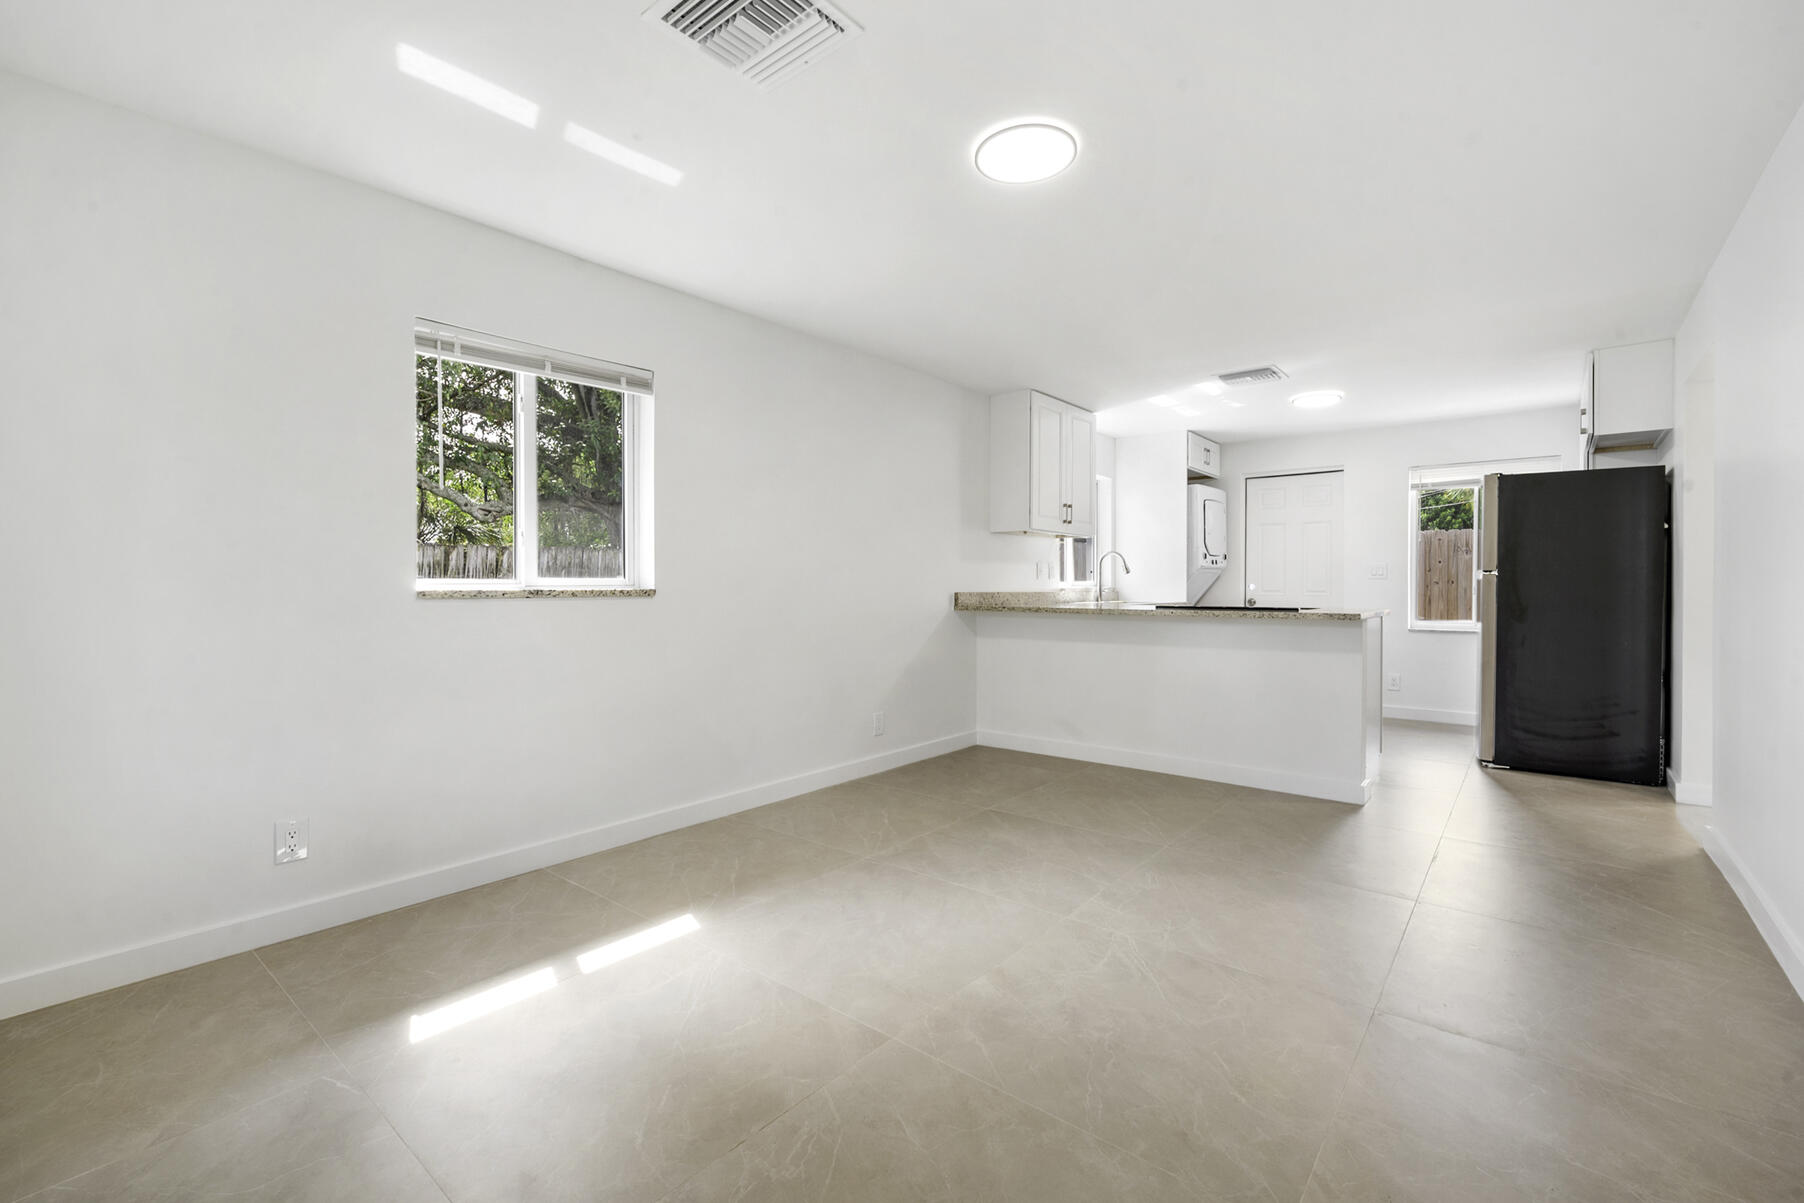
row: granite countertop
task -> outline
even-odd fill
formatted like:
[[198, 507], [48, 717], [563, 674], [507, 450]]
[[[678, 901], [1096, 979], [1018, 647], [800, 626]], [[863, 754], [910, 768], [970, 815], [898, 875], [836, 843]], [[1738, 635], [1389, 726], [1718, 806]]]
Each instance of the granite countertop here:
[[976, 612], [1039, 613], [1129, 617], [1143, 619], [1257, 621], [1314, 621], [1355, 622], [1385, 616], [1389, 610], [1354, 611], [1305, 610], [1301, 611], [1264, 610], [1257, 608], [1216, 609], [1159, 609], [1149, 604], [1112, 602], [1096, 605], [1091, 589], [1065, 589], [1050, 591], [1008, 592], [955, 592], [952, 607], [957, 611]]

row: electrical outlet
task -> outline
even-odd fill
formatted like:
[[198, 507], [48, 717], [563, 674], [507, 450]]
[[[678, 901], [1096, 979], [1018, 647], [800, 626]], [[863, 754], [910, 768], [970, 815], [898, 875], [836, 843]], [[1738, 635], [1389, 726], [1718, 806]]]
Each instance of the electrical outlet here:
[[304, 819], [278, 821], [275, 825], [274, 855], [275, 863], [279, 864], [306, 859], [308, 855], [308, 821]]
[[1402, 674], [1398, 673], [1387, 674], [1386, 683], [1386, 689], [1392, 691], [1401, 691], [1403, 684], [1403, 679]]
[[1388, 579], [1388, 564], [1371, 564], [1368, 569], [1368, 575], [1369, 579], [1378, 580]]
[[885, 729], [885, 713], [882, 711], [873, 712], [872, 723], [872, 733], [873, 737], [883, 736]]

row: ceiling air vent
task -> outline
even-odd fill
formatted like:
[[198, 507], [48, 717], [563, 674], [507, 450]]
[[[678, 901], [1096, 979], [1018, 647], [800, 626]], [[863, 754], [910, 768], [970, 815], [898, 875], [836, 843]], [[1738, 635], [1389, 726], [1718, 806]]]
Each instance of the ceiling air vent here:
[[834, 6], [819, 0], [675, 0], [659, 0], [646, 13], [708, 52], [722, 63], [765, 89], [784, 81], [859, 32], [862, 28]]
[[1287, 378], [1285, 372], [1272, 364], [1260, 367], [1223, 374], [1218, 377], [1222, 384], [1232, 387], [1240, 387], [1277, 381]]

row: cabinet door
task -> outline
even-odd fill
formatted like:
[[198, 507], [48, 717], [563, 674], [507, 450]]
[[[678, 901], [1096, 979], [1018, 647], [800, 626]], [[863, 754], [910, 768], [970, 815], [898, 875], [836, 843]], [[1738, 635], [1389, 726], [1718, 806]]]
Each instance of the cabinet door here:
[[1066, 407], [1058, 400], [1035, 393], [1030, 400], [1029, 457], [1030, 523], [1034, 530], [1057, 534], [1069, 533], [1066, 517]]
[[1094, 537], [1096, 530], [1095, 497], [1095, 423], [1092, 413], [1074, 408], [1067, 411], [1064, 427], [1067, 450], [1066, 500], [1069, 505], [1065, 533], [1080, 538]]

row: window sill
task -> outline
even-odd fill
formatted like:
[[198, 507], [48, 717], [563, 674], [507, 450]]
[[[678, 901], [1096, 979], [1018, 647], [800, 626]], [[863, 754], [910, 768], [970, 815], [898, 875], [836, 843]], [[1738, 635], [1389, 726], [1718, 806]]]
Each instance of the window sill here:
[[629, 598], [647, 598], [655, 596], [655, 589], [649, 587], [617, 586], [560, 587], [550, 586], [523, 587], [510, 584], [499, 584], [491, 587], [476, 585], [461, 585], [450, 587], [416, 586], [415, 597], [426, 599], [524, 598], [544, 597]]

